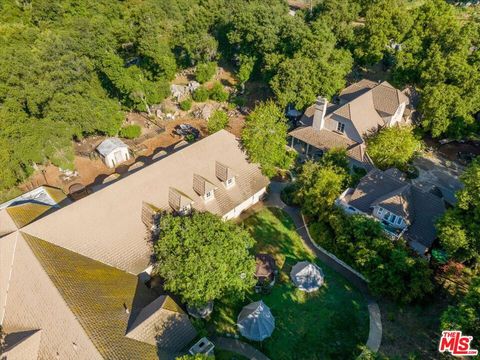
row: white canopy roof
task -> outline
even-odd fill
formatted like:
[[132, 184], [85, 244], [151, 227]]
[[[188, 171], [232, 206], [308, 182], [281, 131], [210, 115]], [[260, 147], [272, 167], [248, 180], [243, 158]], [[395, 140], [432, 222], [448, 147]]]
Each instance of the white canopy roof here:
[[102, 156], [106, 156], [116, 149], [121, 148], [127, 148], [129, 147], [118, 138], [108, 138], [98, 145], [96, 149]]
[[320, 286], [322, 286], [324, 282], [324, 277], [323, 272], [320, 267], [315, 264], [311, 263], [307, 261], [303, 261], [296, 264], [292, 269], [290, 273], [291, 278], [294, 283], [300, 290], [308, 292], [312, 292], [318, 290]]
[[243, 336], [251, 340], [258, 341], [262, 341], [273, 333], [275, 326], [275, 320], [268, 306], [263, 303], [263, 301], [257, 301], [245, 306], [240, 313], [237, 320], [237, 325], [240, 332]]

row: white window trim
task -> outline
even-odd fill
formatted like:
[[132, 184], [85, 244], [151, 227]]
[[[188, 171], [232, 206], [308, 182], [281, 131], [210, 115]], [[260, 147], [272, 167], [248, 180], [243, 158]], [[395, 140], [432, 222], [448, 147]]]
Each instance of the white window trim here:
[[214, 191], [213, 189], [205, 193], [204, 198], [205, 201], [208, 201], [214, 198]]
[[235, 182], [235, 177], [232, 177], [228, 179], [225, 182], [225, 186], [227, 189], [233, 187], [235, 185], [236, 181]]

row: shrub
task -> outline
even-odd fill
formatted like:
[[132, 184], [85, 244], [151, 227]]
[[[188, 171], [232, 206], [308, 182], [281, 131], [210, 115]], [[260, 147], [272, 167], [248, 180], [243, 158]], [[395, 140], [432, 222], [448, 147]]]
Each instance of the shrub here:
[[192, 105], [192, 101], [191, 99], [187, 99], [180, 102], [180, 106], [181, 110], [185, 111], [189, 111], [191, 109]]
[[217, 68], [217, 66], [215, 62], [209, 62], [205, 63], [201, 63], [197, 65], [196, 72], [196, 80], [202, 84], [208, 81], [213, 77], [216, 72]]
[[210, 134], [212, 134], [218, 131], [223, 129], [227, 126], [228, 122], [228, 117], [227, 113], [221, 110], [216, 110], [211, 116], [208, 121], [207, 127]]
[[123, 138], [129, 139], [133, 139], [139, 137], [141, 133], [141, 128], [139, 125], [133, 124], [135, 125], [129, 125], [121, 128], [119, 132], [119, 136]]
[[194, 101], [199, 102], [205, 102], [209, 97], [209, 91], [204, 87], [200, 87], [194, 91], [192, 95]]
[[308, 227], [309, 231], [312, 238], [318, 245], [330, 251], [335, 251], [334, 244], [334, 240], [335, 236], [329, 224], [322, 221], [312, 223]]
[[281, 192], [280, 197], [281, 195], [281, 200], [286, 204], [290, 206], [298, 205], [295, 200], [295, 193], [298, 189], [296, 185], [297, 184], [290, 184], [284, 188]]
[[224, 89], [221, 83], [220, 82], [216, 82], [210, 91], [210, 99], [220, 102], [224, 102], [228, 100], [229, 94]]

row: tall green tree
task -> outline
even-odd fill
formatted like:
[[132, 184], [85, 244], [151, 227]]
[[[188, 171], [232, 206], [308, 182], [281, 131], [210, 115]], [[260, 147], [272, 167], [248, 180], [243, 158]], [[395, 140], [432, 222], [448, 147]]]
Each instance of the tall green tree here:
[[290, 164], [290, 159], [287, 155], [286, 149], [287, 125], [286, 120], [281, 110], [271, 101], [267, 101], [256, 106], [253, 112], [248, 115], [246, 119], [244, 128], [241, 136], [242, 142], [252, 162], [256, 162], [260, 164], [265, 175], [270, 176], [276, 175], [276, 168], [287, 168]]
[[294, 105], [300, 110], [312, 104], [318, 95], [330, 97], [344, 87], [346, 75], [350, 72], [352, 65], [351, 54], [347, 51], [336, 48], [336, 39], [327, 26], [318, 19], [312, 25], [310, 30], [303, 36], [301, 49], [295, 53], [293, 57], [279, 62], [276, 73], [270, 83], [272, 89], [280, 105], [285, 106], [290, 103]]
[[447, 211], [442, 219], [438, 222], [437, 227], [440, 243], [445, 249], [450, 257], [462, 262], [470, 260], [478, 260], [480, 253], [480, 160], [477, 159], [469, 166], [461, 177], [464, 187], [457, 194], [458, 202], [454, 208]]
[[309, 161], [302, 166], [302, 170], [298, 178], [297, 185], [298, 189], [296, 193], [297, 203], [302, 204], [302, 209], [305, 213], [318, 219], [325, 218], [331, 210], [335, 201], [342, 192], [348, 177], [348, 173], [342, 168], [331, 163], [321, 164], [317, 162]]
[[422, 142], [414, 135], [411, 127], [401, 126], [403, 127], [395, 126], [381, 129], [379, 132], [370, 137], [367, 141], [368, 146], [367, 151], [369, 155], [372, 159], [376, 166], [385, 169], [392, 167], [396, 167], [402, 169], [407, 165], [422, 148]]
[[480, 277], [476, 276], [472, 280], [467, 293], [461, 298], [457, 304], [449, 306], [446, 311], [444, 311], [441, 317], [440, 331], [457, 330], [461, 330], [465, 336], [473, 336], [473, 342], [471, 343], [471, 347], [477, 349], [480, 347]]
[[371, 4], [367, 9], [365, 17], [365, 26], [358, 28], [358, 36], [357, 45], [354, 52], [356, 57], [363, 63], [372, 64], [376, 63], [383, 59], [385, 56], [394, 52], [392, 45], [402, 43], [408, 30], [412, 27], [413, 19], [403, 0], [381, 0]]
[[156, 273], [165, 280], [165, 288], [181, 296], [182, 300], [193, 306], [201, 306], [209, 302], [227, 295], [243, 296], [244, 292], [252, 288], [256, 282], [253, 276], [255, 269], [255, 261], [249, 250], [254, 246], [254, 240], [246, 230], [231, 222], [226, 222], [213, 214], [195, 212], [187, 216], [176, 216], [169, 214], [162, 215], [159, 226], [160, 230], [159, 239], [154, 245], [154, 252], [156, 259]]

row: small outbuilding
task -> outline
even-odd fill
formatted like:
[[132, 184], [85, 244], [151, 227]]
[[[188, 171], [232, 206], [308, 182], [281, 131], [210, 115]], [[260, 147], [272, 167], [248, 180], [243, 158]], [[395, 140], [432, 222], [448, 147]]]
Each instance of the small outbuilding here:
[[317, 290], [323, 285], [324, 281], [324, 276], [323, 272], [320, 267], [313, 263], [307, 261], [303, 261], [296, 264], [292, 269], [290, 273], [290, 276], [294, 284], [301, 290], [307, 292], [312, 292]]
[[237, 326], [241, 334], [248, 339], [255, 341], [262, 341], [266, 338], [271, 336], [275, 327], [275, 320], [268, 306], [260, 300], [261, 301], [254, 302], [244, 307], [240, 313], [237, 320]]
[[110, 168], [113, 168], [126, 161], [130, 160], [130, 154], [128, 146], [119, 139], [117, 138], [109, 138], [104, 140], [101, 144], [97, 146], [96, 150], [100, 155], [105, 164]]

